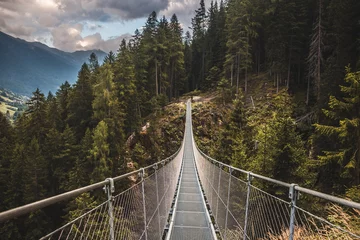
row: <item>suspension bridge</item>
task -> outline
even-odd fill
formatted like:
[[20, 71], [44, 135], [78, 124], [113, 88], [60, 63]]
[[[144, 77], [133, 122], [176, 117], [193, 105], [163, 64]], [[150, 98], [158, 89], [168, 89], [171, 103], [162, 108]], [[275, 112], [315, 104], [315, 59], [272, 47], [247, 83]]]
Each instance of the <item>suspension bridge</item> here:
[[[78, 189], [46, 199], [0, 213], [0, 223], [4, 222], [60, 202], [73, 199], [85, 193], [104, 190], [107, 200], [98, 206], [86, 208], [76, 218], [40, 239], [140, 239], [144, 240], [161, 239], [171, 240], [212, 239], [314, 239], [360, 239], [359, 231], [343, 224], [343, 218], [349, 215], [336, 214], [339, 208], [345, 213], [352, 213], [360, 219], [360, 204], [344, 199], [273, 179], [227, 165], [204, 154], [195, 143], [192, 130], [191, 102], [187, 101], [185, 132], [181, 147], [175, 154], [164, 160], [138, 170]], [[117, 185], [130, 178], [130, 188], [117, 190]], [[315, 201], [323, 207], [313, 213], [310, 207]], [[335, 221], [329, 221], [325, 213], [327, 208], [334, 213], [331, 218]], [[262, 189], [274, 189], [266, 191]]]

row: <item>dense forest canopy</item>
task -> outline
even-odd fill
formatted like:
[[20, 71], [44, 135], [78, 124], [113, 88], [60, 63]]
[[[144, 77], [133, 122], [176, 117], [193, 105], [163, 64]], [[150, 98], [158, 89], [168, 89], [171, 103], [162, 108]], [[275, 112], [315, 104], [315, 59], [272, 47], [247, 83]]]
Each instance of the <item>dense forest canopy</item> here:
[[[221, 106], [226, 105], [231, 111], [218, 133], [218, 137], [211, 147], [205, 149], [215, 157], [239, 167], [289, 182], [294, 182], [325, 192], [350, 197], [356, 201], [360, 200], [360, 77], [360, 0], [243, 0], [213, 1], [209, 7], [201, 0], [192, 20], [190, 32], [182, 28], [175, 14], [169, 19], [151, 12], [142, 31], [136, 30], [130, 41], [122, 40], [116, 53], [110, 52], [100, 66], [96, 54], [91, 54], [88, 62], [81, 66], [76, 84], [63, 83], [56, 93], [43, 94], [39, 88], [35, 90], [23, 115], [12, 126], [4, 115], [0, 114], [0, 211], [8, 209], [103, 180], [107, 177], [119, 175], [128, 170], [126, 156], [133, 156], [132, 160], [141, 166], [154, 162], [163, 156], [145, 153], [152, 148], [138, 143], [128, 152], [125, 142], [133, 133], [138, 134], [150, 114], [159, 113], [168, 102], [179, 98], [182, 94], [197, 90], [218, 90], [221, 100]], [[38, 210], [28, 219], [18, 219], [19, 224], [7, 223], [0, 229], [1, 239], [32, 239], [41, 237], [60, 222], [72, 219], [77, 215], [66, 214], [64, 209], [74, 209], [76, 201], [63, 205], [59, 216], [53, 216], [50, 210]], [[257, 75], [276, 89], [275, 99], [268, 101], [262, 111], [250, 112], [248, 103], [250, 87]], [[101, 196], [88, 196], [84, 197], [88, 202], [100, 200]], [[170, 155], [171, 149], [161, 153]], [[201, 147], [201, 136], [197, 137]]]

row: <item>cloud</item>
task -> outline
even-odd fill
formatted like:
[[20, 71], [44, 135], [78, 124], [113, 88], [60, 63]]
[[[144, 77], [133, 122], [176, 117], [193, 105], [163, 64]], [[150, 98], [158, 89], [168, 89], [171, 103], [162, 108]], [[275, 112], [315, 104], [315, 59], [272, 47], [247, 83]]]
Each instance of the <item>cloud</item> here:
[[169, 4], [169, 0], [132, 0], [128, 1], [116, 0], [98, 0], [98, 6], [106, 11], [116, 10], [119, 16], [123, 19], [133, 19], [141, 17], [147, 16], [153, 11], [158, 12], [167, 8]]
[[103, 28], [103, 26], [99, 24], [97, 24], [89, 23], [91, 24], [87, 24], [87, 28], [92, 31], [93, 31]]
[[100, 49], [106, 52], [112, 51], [116, 51], [120, 43], [123, 38], [128, 39], [132, 36], [130, 34], [126, 34], [119, 36], [114, 37], [107, 40], [103, 39], [100, 33], [97, 33], [83, 37], [82, 38], [81, 34], [84, 28], [82, 24], [76, 24], [72, 25], [68, 24], [63, 24], [51, 32], [52, 36], [52, 40], [55, 47], [61, 49], [65, 51], [71, 52], [79, 50], [87, 50]]
[[[161, 16], [165, 15], [167, 18], [171, 18], [172, 14], [176, 14], [180, 23], [182, 24], [184, 32], [189, 31], [190, 31], [189, 27], [191, 26], [191, 20], [195, 15], [195, 10], [199, 8], [200, 6], [200, 1], [198, 0], [172, 0], [169, 4], [167, 8], [159, 12], [160, 17]], [[205, 0], [205, 7], [207, 10], [210, 6], [211, 0]]]
[[77, 42], [82, 40], [81, 33], [83, 28], [83, 24], [68, 25], [70, 24], [63, 24], [58, 27], [53, 29], [51, 32], [53, 43], [54, 46], [65, 51], [69, 51], [70, 52], [76, 50], [74, 44], [78, 43]]
[[[0, 0], [0, 30], [13, 36], [22, 38], [29, 41], [40, 40], [62, 50], [71, 51], [93, 47], [99, 48], [105, 51], [117, 49], [118, 44], [123, 36], [119, 36], [108, 39], [104, 39], [102, 33], [108, 36], [111, 31], [108, 27], [108, 23], [120, 22], [124, 23], [127, 21], [148, 16], [153, 11], [157, 11], [160, 18], [163, 14], [169, 19], [173, 13], [176, 13], [186, 32], [191, 24], [191, 19], [194, 15], [196, 10], [199, 6], [199, 0]], [[210, 0], [205, 0], [207, 9], [210, 5]], [[123, 35], [128, 38], [127, 34]]]
[[106, 52], [113, 51], [114, 53], [118, 49], [122, 39], [126, 39], [127, 40], [131, 38], [131, 34], [124, 34], [120, 36], [116, 36], [108, 39], [109, 40], [104, 40], [99, 33], [95, 33], [95, 34], [84, 37], [82, 41], [77, 43], [77, 50], [85, 50], [100, 49]]
[[20, 24], [12, 23], [14, 24], [7, 24], [7, 23], [4, 19], [0, 18], [0, 30], [7, 33], [17, 37], [22, 37], [26, 38], [32, 35], [32, 34], [35, 30], [35, 29], [30, 27], [24, 26]]

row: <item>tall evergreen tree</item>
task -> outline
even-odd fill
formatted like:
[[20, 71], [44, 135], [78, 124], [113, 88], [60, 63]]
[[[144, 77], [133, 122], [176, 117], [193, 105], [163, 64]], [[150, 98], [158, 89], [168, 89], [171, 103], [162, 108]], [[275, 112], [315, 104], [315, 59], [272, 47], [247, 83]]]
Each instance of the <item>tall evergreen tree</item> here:
[[83, 136], [84, 136], [85, 132], [88, 127], [95, 127], [91, 126], [92, 110], [92, 102], [94, 98], [93, 93], [91, 82], [91, 72], [86, 63], [84, 63], [81, 68], [78, 74], [78, 79], [71, 92], [69, 98], [67, 108], [68, 106], [68, 115], [66, 121], [68, 125], [72, 128], [74, 128], [78, 143]]
[[192, 70], [191, 89], [193, 90], [201, 87], [204, 81], [205, 73], [205, 36], [207, 27], [206, 24], [206, 18], [207, 18], [204, 0], [200, 0], [200, 6], [195, 12], [195, 16], [192, 20], [192, 28], [193, 32], [192, 37], [193, 37], [192, 42]]
[[340, 189], [343, 183], [345, 186], [360, 185], [360, 117], [359, 113], [360, 103], [359, 97], [360, 89], [360, 72], [351, 72], [350, 68], [346, 69], [345, 85], [340, 87], [343, 97], [339, 99], [333, 96], [330, 96], [329, 103], [329, 109], [324, 109], [323, 112], [325, 116], [335, 121], [337, 124], [329, 125], [315, 124], [316, 131], [321, 134], [329, 138], [330, 142], [324, 150], [324, 155], [318, 156], [323, 169], [324, 170], [331, 166], [337, 170], [337, 175], [330, 175], [324, 172], [323, 176], [328, 177], [323, 183], [331, 188], [337, 185]]
[[98, 125], [94, 130], [93, 137], [92, 136], [93, 141], [93, 145], [90, 151], [92, 155], [93, 159], [94, 168], [93, 172], [91, 176], [91, 182], [95, 183], [96, 182], [102, 181], [106, 178], [111, 175], [112, 169], [111, 171], [112, 162], [109, 157], [110, 151], [108, 141], [108, 136], [109, 136], [107, 124], [103, 121], [100, 121]]

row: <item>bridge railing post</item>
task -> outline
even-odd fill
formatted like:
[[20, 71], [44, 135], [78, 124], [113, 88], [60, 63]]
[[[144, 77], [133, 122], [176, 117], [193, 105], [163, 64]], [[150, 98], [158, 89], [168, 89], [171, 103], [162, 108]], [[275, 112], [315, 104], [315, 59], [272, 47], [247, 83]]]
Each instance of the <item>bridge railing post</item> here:
[[227, 228], [228, 220], [229, 210], [230, 212], [229, 208], [230, 196], [231, 186], [231, 182], [232, 172], [233, 170], [230, 166], [229, 171], [229, 181], [228, 188], [227, 199], [226, 210], [225, 223], [224, 240], [228, 239], [227, 238]]
[[156, 187], [156, 194], [157, 208], [158, 224], [159, 232], [159, 236], [162, 237], [161, 230], [160, 212], [160, 205], [159, 198], [158, 181], [158, 167], [157, 163], [154, 167], [155, 171]]
[[214, 188], [215, 189], [213, 185], [214, 185], [215, 170], [216, 168], [215, 162], [212, 162], [212, 166], [211, 164], [212, 170], [211, 185], [210, 187], [211, 191], [211, 201], [210, 206], [212, 210], [214, 207], [213, 200], [214, 194], [215, 196], [214, 192]]
[[218, 215], [218, 209], [220, 194], [220, 190], [221, 176], [222, 168], [222, 164], [219, 164], [219, 177], [217, 191], [217, 198], [216, 209], [215, 216], [214, 216], [216, 221], [217, 221]]
[[249, 212], [250, 194], [251, 188], [251, 184], [253, 177], [251, 172], [248, 172], [247, 177], [247, 194], [246, 201], [245, 212], [245, 216], [244, 231], [243, 240], [246, 240], [247, 238], [247, 230], [248, 222]]
[[289, 197], [291, 200], [290, 206], [291, 210], [290, 215], [289, 235], [289, 240], [293, 240], [294, 236], [295, 222], [296, 204], [297, 199], [298, 195], [298, 194], [295, 188], [297, 185], [292, 183], [289, 189]]
[[112, 194], [115, 192], [114, 180], [112, 178], [108, 178], [106, 179], [109, 183], [104, 188], [106, 195], [107, 193], [108, 201], [108, 208], [109, 224], [109, 228], [110, 240], [114, 240], [115, 238], [114, 225], [113, 204], [114, 198]]
[[139, 173], [141, 177], [142, 193], [143, 210], [144, 225], [144, 229], [145, 239], [146, 240], [148, 239], [147, 234], [147, 224], [146, 211], [146, 207], [145, 190], [145, 181], [144, 183], [145, 172], [144, 168], [142, 168], [140, 173]]

